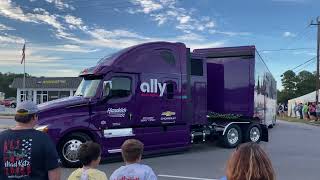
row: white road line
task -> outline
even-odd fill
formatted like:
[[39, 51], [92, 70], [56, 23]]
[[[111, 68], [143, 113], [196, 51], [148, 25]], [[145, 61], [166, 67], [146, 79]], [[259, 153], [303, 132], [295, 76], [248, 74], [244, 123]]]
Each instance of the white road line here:
[[160, 174], [157, 176], [162, 177], [175, 178], [180, 179], [184, 179], [199, 180], [219, 180], [217, 179], [211, 179], [205, 178], [191, 177], [181, 176], [167, 175]]

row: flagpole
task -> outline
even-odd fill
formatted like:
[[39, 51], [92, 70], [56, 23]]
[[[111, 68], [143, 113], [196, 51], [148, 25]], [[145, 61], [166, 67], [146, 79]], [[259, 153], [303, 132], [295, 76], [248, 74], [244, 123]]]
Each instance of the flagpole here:
[[[26, 79], [25, 72], [25, 52], [24, 54], [24, 58], [23, 56], [24, 60], [24, 71], [23, 84], [23, 89], [24, 99], [22, 100], [26, 101], [26, 94], [25, 83]], [[24, 48], [26, 43], [25, 41]]]
[[26, 101], [26, 95], [25, 82], [25, 77], [26, 79], [25, 74], [25, 59], [24, 62], [24, 73], [23, 82], [23, 86], [24, 92], [23, 90], [24, 96], [24, 101]]

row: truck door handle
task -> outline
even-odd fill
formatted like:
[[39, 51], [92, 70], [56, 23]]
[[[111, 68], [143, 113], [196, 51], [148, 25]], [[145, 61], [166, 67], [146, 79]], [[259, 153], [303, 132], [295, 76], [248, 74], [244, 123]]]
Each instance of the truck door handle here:
[[132, 120], [132, 113], [129, 113], [129, 120]]

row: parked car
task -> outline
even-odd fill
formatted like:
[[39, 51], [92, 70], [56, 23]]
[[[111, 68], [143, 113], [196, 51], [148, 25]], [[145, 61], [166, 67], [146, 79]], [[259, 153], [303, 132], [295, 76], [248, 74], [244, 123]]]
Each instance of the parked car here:
[[6, 107], [16, 108], [16, 99], [14, 97], [10, 97], [10, 98], [5, 99], [0, 102], [0, 105], [4, 105]]

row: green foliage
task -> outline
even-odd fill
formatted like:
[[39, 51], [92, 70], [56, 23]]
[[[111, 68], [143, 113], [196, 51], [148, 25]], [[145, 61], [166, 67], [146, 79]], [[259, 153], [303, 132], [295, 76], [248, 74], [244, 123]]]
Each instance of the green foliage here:
[[283, 90], [282, 91], [278, 91], [278, 103], [285, 103], [290, 99], [298, 97], [312, 92], [316, 90], [315, 81], [316, 83], [316, 77], [315, 73], [312, 73], [308, 71], [302, 71], [298, 74], [295, 74], [292, 70], [288, 70], [280, 77], [282, 77], [281, 81], [283, 86]]
[[315, 91], [316, 87], [316, 75], [311, 73], [312, 72], [305, 71], [303, 71], [299, 73], [297, 77], [296, 92], [297, 97], [307, 94], [311, 92]]
[[[23, 77], [23, 74], [6, 73], [2, 74], [0, 71], [0, 92], [4, 92], [6, 98], [11, 97], [16, 97], [16, 89], [11, 88], [9, 87], [12, 83], [14, 79], [14, 78], [19, 77]], [[30, 75], [26, 74], [26, 77], [30, 77]]]

